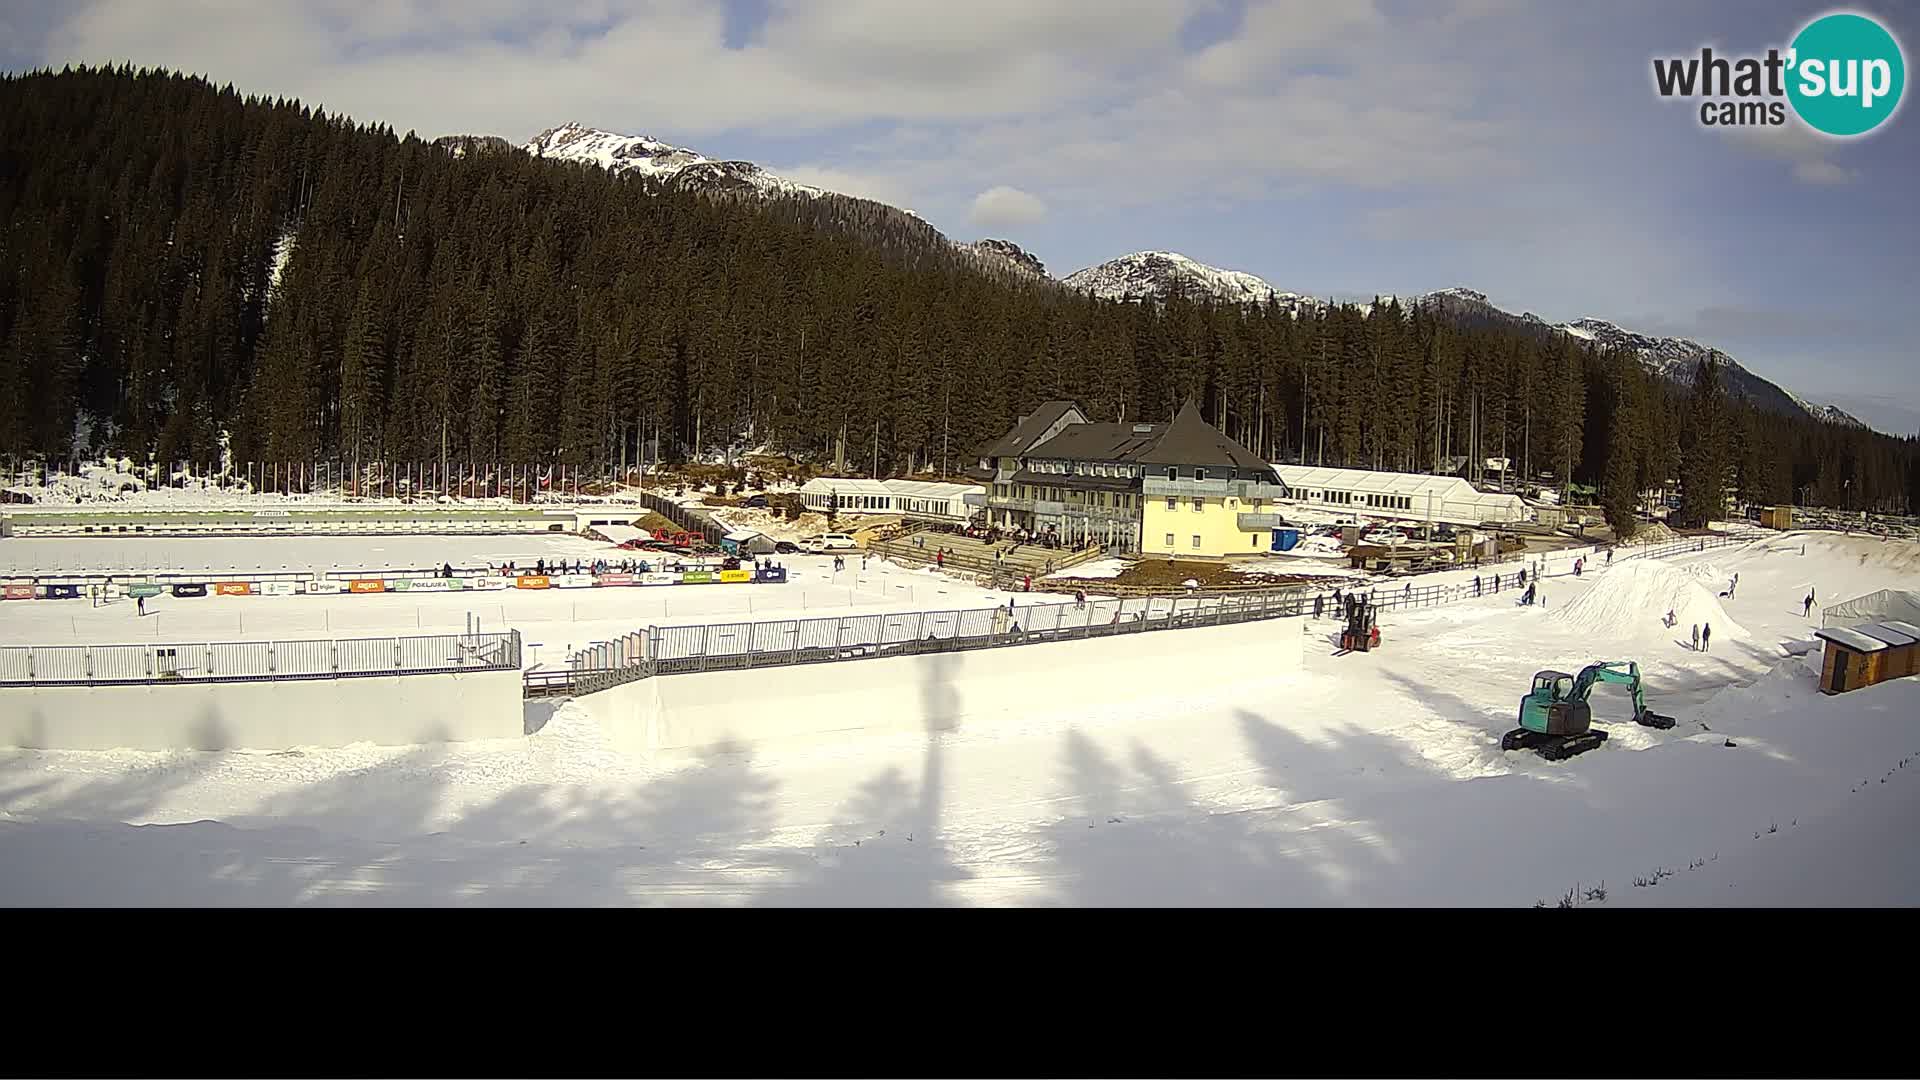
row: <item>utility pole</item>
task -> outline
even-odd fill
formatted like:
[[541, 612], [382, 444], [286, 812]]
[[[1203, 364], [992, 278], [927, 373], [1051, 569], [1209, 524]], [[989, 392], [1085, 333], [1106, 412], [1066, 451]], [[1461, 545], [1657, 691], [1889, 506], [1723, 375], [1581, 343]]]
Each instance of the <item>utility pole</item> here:
[[945, 389], [943, 411], [943, 461], [941, 475], [943, 480], [950, 475], [949, 442], [951, 382], [948, 377], [945, 381]]

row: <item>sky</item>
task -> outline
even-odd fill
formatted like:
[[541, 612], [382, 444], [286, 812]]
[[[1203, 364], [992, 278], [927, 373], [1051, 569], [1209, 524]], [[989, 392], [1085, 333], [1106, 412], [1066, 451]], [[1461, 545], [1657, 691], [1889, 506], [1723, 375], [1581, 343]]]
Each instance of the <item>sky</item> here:
[[[498, 134], [518, 143], [566, 121], [657, 138], [715, 157], [753, 160], [779, 175], [911, 208], [957, 240], [1004, 236], [1038, 255], [1057, 276], [1136, 250], [1168, 250], [1263, 277], [1278, 288], [1344, 299], [1466, 285], [1505, 308], [1559, 321], [1595, 315], [1644, 332], [1694, 337], [1811, 400], [1836, 403], [1889, 431], [1920, 431], [1920, 376], [1908, 303], [1920, 276], [1920, 218], [1913, 210], [1920, 118], [1907, 106], [1873, 134], [1840, 142], [1797, 127], [1715, 130], [1700, 125], [1696, 107], [1655, 95], [1652, 58], [1781, 48], [1828, 5], [1768, 0], [1611, 0], [1604, 4], [1504, 0], [539, 0], [0, 0], [0, 69], [124, 61], [201, 73], [248, 93], [292, 97], [404, 132]], [[1881, 0], [1856, 9], [1888, 25], [1912, 56], [1920, 36], [1918, 0]]]

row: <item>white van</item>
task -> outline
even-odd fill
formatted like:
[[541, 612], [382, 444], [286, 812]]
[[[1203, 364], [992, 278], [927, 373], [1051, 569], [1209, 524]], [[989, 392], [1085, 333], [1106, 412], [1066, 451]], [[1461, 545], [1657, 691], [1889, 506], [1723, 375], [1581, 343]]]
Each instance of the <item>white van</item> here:
[[805, 539], [801, 543], [802, 549], [812, 553], [826, 553], [857, 550], [858, 545], [850, 535], [841, 533], [827, 533]]

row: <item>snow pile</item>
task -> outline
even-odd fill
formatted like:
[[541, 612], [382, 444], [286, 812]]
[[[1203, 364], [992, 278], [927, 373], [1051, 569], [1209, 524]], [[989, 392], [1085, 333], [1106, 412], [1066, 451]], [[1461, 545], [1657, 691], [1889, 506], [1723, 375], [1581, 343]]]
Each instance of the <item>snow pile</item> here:
[[[1713, 592], [1688, 571], [1665, 563], [1648, 560], [1621, 564], [1599, 575], [1588, 591], [1552, 613], [1571, 629], [1586, 633], [1618, 636], [1671, 637], [1674, 632], [1685, 635], [1693, 624], [1711, 624], [1715, 638], [1746, 637], [1747, 631], [1728, 616]], [[1670, 609], [1677, 620], [1671, 631], [1661, 623]]]
[[1110, 579], [1118, 576], [1130, 565], [1128, 561], [1116, 558], [1094, 560], [1059, 571], [1049, 576], [1049, 580], [1054, 579]]
[[1666, 525], [1657, 522], [1649, 523], [1642, 522], [1632, 538], [1619, 541], [1620, 546], [1649, 545], [1667, 543], [1679, 538]]

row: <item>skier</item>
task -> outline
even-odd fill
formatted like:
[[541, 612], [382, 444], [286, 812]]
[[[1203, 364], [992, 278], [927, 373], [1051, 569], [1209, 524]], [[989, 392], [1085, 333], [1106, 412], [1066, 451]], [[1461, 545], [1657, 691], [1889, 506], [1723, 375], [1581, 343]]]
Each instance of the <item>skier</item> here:
[[1710, 651], [1710, 646], [1711, 628], [1710, 623], [1703, 625], [1700, 643], [1703, 651]]
[[1672, 628], [1677, 622], [1675, 612], [1670, 608], [1664, 618], [1664, 625], [1668, 628]]
[[1606, 564], [1610, 566], [1613, 555], [1613, 550], [1610, 548], [1606, 550]]
[[1699, 624], [1693, 624], [1691, 634], [1692, 649], [1699, 652], [1700, 646], [1700, 629]]
[[1811, 607], [1813, 606], [1813, 596], [1811, 592], [1805, 598], [1803, 602], [1803, 618], [1810, 618]]
[[1325, 596], [1322, 594], [1315, 594], [1313, 605], [1313, 617], [1317, 619], [1323, 616]]
[[145, 599], [145, 595], [136, 597], [137, 609], [137, 617], [143, 617], [145, 613], [144, 609]]

